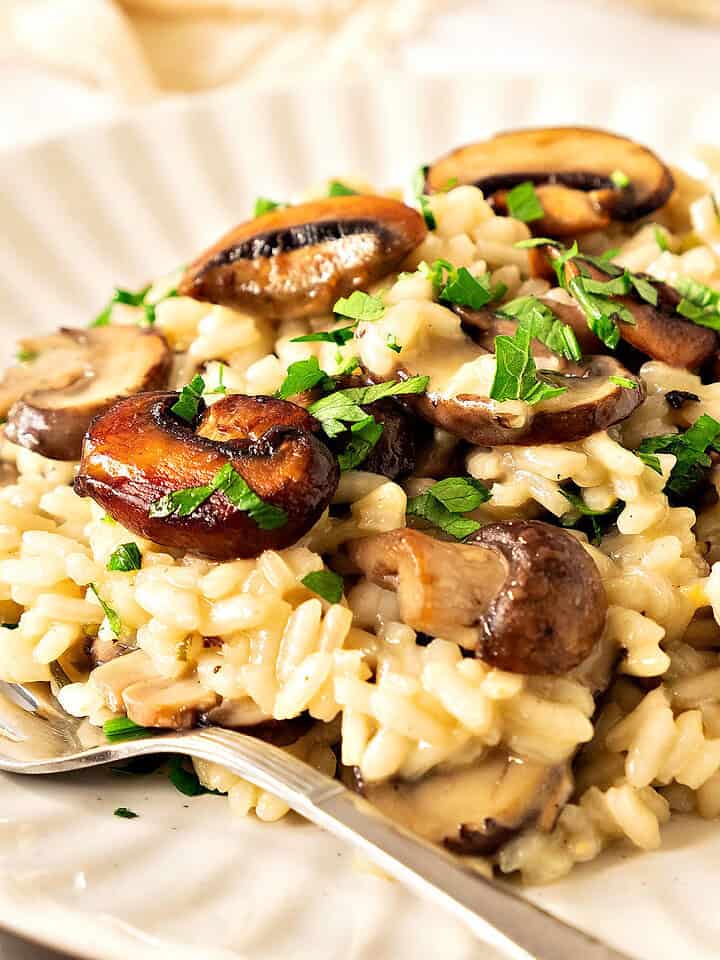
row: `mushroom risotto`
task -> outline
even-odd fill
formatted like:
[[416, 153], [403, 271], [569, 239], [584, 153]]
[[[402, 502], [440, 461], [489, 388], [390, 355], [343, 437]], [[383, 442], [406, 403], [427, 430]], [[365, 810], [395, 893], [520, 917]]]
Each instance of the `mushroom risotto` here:
[[[333, 181], [294, 203], [258, 199], [254, 218], [234, 228], [189, 265], [137, 292], [117, 289], [94, 323], [20, 341], [17, 360], [0, 381], [3, 474], [0, 513], [0, 678], [13, 682], [49, 681], [65, 710], [114, 739], [209, 722], [257, 734], [349, 784], [418, 833], [458, 853], [536, 883], [553, 880], [617, 840], [651, 851], [673, 812], [720, 816], [720, 407], [720, 172], [720, 154], [703, 154], [703, 179], [692, 178], [628, 139], [591, 128], [512, 131], [456, 150], [417, 172], [404, 202], [353, 180]], [[200, 784], [227, 794], [234, 809], [273, 821], [288, 811], [279, 800], [208, 762], [194, 761]]]

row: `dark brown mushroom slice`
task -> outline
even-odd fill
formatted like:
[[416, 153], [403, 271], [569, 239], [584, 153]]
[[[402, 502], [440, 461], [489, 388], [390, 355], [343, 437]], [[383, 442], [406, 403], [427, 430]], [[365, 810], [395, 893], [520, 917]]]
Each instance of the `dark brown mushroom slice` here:
[[[432, 381], [427, 393], [404, 397], [403, 402], [427, 421], [473, 444], [487, 446], [512, 445], [531, 445], [568, 442], [581, 439], [626, 419], [645, 399], [645, 384], [611, 356], [585, 357], [578, 367], [581, 373], [562, 374], [551, 371], [540, 371], [543, 378], [554, 385], [566, 387], [566, 392], [528, 408], [526, 419], [507, 414], [489, 397], [467, 394], [447, 397], [432, 389]], [[399, 368], [395, 375], [404, 380], [413, 375], [408, 369]], [[608, 378], [630, 379], [635, 386], [630, 388]]]
[[477, 762], [451, 770], [432, 772], [416, 780], [393, 779], [376, 783], [364, 781], [359, 770], [353, 769], [351, 785], [389, 817], [429, 841], [443, 844], [453, 852], [464, 855], [487, 856], [493, 854], [519, 830], [532, 827], [545, 831], [551, 830], [561, 809], [572, 793], [572, 780], [568, 763], [549, 765], [511, 755], [502, 748], [496, 748]]
[[188, 267], [179, 285], [179, 292], [183, 295], [227, 306], [248, 309], [268, 317], [299, 318], [330, 312], [336, 300], [381, 279], [398, 267], [409, 253], [422, 242], [427, 232], [423, 218], [417, 211], [396, 200], [378, 196], [341, 196], [277, 210], [235, 227]]
[[349, 543], [348, 554], [358, 569], [372, 582], [397, 592], [402, 620], [417, 631], [455, 641], [494, 667], [517, 673], [564, 675], [586, 659], [601, 636], [606, 618], [607, 601], [597, 568], [577, 539], [563, 529], [538, 521], [510, 521], [486, 525], [461, 544], [439, 541], [417, 530], [403, 529]]
[[51, 459], [60, 460], [77, 460], [80, 455], [83, 437], [93, 418], [106, 410], [120, 398], [166, 386], [173, 357], [163, 336], [157, 332], [127, 325], [109, 325], [92, 329], [63, 329], [52, 335], [21, 340], [22, 355], [27, 355], [30, 359], [7, 370], [0, 384], [0, 418], [7, 416], [5, 434], [9, 440]]
[[[533, 223], [533, 229], [541, 236], [567, 237], [605, 228], [612, 220], [631, 221], [651, 213], [667, 201], [674, 187], [673, 177], [666, 165], [649, 149], [627, 138], [598, 129], [582, 127], [553, 127], [517, 130], [498, 134], [490, 139], [459, 148], [437, 161], [429, 168], [426, 185], [429, 193], [445, 189], [448, 182], [477, 185], [500, 213], [507, 213], [506, 196], [508, 190], [527, 180], [533, 183], [546, 215]], [[612, 175], [619, 171], [629, 180], [626, 186], [618, 185]]]
[[[647, 302], [635, 291], [623, 296], [614, 296], [613, 300], [626, 307], [632, 315], [635, 323], [631, 324], [618, 317], [617, 324], [621, 338], [632, 347], [653, 359], [661, 361], [671, 366], [695, 370], [718, 351], [718, 337], [714, 330], [693, 323], [676, 312], [682, 297], [674, 288], [665, 283], [643, 274], [643, 278], [658, 292], [658, 302], [655, 306]], [[606, 282], [623, 273], [622, 269], [612, 264], [602, 267], [596, 262], [579, 256], [566, 261], [564, 269], [566, 283], [579, 274], [600, 282]], [[550, 259], [554, 259], [560, 254], [556, 248], [549, 245], [546, 249]]]
[[[94, 421], [86, 437], [75, 489], [80, 496], [90, 496], [127, 529], [159, 544], [217, 560], [256, 556], [267, 549], [281, 549], [294, 543], [311, 528], [330, 501], [337, 487], [339, 472], [334, 456], [319, 436], [320, 424], [298, 405], [270, 397], [226, 396], [203, 413], [196, 428], [175, 415], [171, 409], [178, 399], [178, 393], [156, 392], [125, 399]], [[187, 516], [151, 516], [151, 505], [170, 493], [210, 485], [220, 470], [229, 464], [265, 503], [284, 509], [288, 521], [274, 529], [262, 529], [248, 513], [233, 504], [220, 490], [215, 492]]]

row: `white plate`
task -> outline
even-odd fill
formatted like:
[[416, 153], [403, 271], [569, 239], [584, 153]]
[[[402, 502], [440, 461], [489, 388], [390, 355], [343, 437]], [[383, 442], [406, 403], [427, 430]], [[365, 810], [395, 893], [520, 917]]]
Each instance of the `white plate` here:
[[[0, 157], [0, 326], [6, 355], [16, 334], [68, 324], [84, 325], [102, 306], [114, 284], [134, 287], [186, 260], [227, 227], [247, 216], [256, 193], [281, 199], [329, 176], [358, 173], [383, 184], [404, 182], [411, 169], [455, 145], [496, 130], [524, 124], [582, 122], [615, 128], [676, 156], [681, 147], [718, 136], [720, 113], [719, 99], [633, 87], [610, 87], [570, 77], [473, 76], [453, 79], [382, 76], [362, 87], [314, 87], [247, 98], [234, 92], [165, 104], [115, 125]], [[455, 922], [383, 879], [358, 869], [352, 853], [322, 833], [296, 820], [273, 825], [232, 818], [223, 799], [204, 797], [187, 801], [159, 777], [131, 778], [101, 773], [44, 779], [2, 778], [0, 793], [0, 920], [16, 931], [90, 958], [248, 958], [252, 960], [385, 960], [478, 957], [478, 946]], [[623, 847], [531, 897], [572, 921], [641, 958], [717, 957], [720, 923], [715, 894], [720, 832], [714, 825], [687, 820], [667, 829], [662, 852], [640, 856]], [[114, 818], [111, 811], [123, 804], [141, 813], [136, 821]]]

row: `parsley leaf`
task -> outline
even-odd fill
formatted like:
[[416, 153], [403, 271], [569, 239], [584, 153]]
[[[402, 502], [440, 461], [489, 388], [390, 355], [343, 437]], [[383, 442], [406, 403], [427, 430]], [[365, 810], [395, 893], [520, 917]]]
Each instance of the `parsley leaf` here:
[[402, 346], [398, 342], [394, 334], [387, 334], [386, 341], [386, 346], [394, 352], [399, 354], [402, 350]]
[[121, 818], [129, 819], [133, 819], [138, 817], [139, 815], [133, 811], [128, 808], [124, 807], [119, 807], [114, 810], [114, 815]]
[[168, 763], [168, 779], [183, 796], [193, 797], [205, 794], [222, 795], [220, 791], [208, 789], [202, 785], [195, 771], [187, 768], [185, 758], [178, 755], [172, 755]]
[[585, 278], [579, 275], [570, 280], [568, 286], [569, 291], [578, 302], [584, 313], [589, 327], [604, 344], [611, 349], [615, 349], [619, 343], [620, 335], [616, 320], [619, 312], [627, 322], [635, 323], [629, 310], [615, 303], [606, 296], [592, 293], [585, 289]]
[[376, 420], [372, 416], [368, 416], [366, 422], [355, 423], [351, 428], [351, 437], [347, 445], [337, 458], [341, 471], [345, 472], [358, 466], [365, 460], [380, 439], [384, 429], [384, 425]]
[[357, 192], [343, 183], [337, 180], [331, 180], [328, 186], [328, 196], [331, 197], [344, 196], [357, 195]]
[[638, 382], [626, 377], [618, 376], [608, 376], [609, 381], [619, 386], [632, 389], [638, 389]]
[[22, 348], [16, 354], [16, 360], [20, 363], [31, 363], [39, 356], [39, 352]]
[[99, 603], [105, 615], [111, 630], [116, 638], [120, 636], [122, 629], [122, 623], [120, 618], [116, 611], [102, 599], [94, 583], [90, 583], [89, 586]]
[[427, 227], [430, 230], [435, 230], [437, 226], [436, 219], [430, 207], [428, 195], [425, 192], [426, 179], [429, 167], [425, 165], [418, 168], [413, 177], [412, 182], [412, 191], [418, 203]]
[[615, 186], [620, 189], [626, 189], [630, 184], [630, 178], [625, 172], [619, 169], [615, 169], [610, 175], [610, 179]]
[[518, 320], [520, 326], [527, 327], [531, 337], [540, 341], [555, 353], [569, 360], [578, 361], [582, 359], [582, 353], [573, 328], [557, 318], [550, 307], [533, 295], [514, 299], [498, 308], [498, 313]]
[[383, 316], [385, 309], [382, 300], [356, 289], [348, 298], [339, 298], [333, 308], [333, 313], [358, 321], [377, 321]]
[[720, 292], [688, 277], [679, 277], [673, 285], [683, 297], [677, 307], [677, 312], [694, 323], [720, 331]]
[[521, 249], [527, 249], [549, 245], [556, 245], [558, 242], [550, 238], [538, 237], [534, 237], [513, 243], [514, 248]]
[[447, 534], [457, 539], [463, 539], [480, 529], [481, 524], [474, 520], [457, 515], [475, 509], [490, 498], [490, 491], [481, 483], [472, 478], [452, 477], [438, 482], [423, 493], [408, 500], [407, 507], [407, 514], [429, 522]]
[[563, 394], [568, 388], [554, 386], [538, 378], [536, 374], [536, 365], [531, 353], [531, 332], [526, 326], [519, 326], [514, 336], [500, 335], [495, 338], [496, 370], [490, 392], [490, 398], [499, 401], [518, 399], [532, 405]]
[[325, 570], [315, 571], [308, 574], [301, 580], [301, 583], [313, 592], [317, 594], [330, 603], [335, 604], [339, 603], [342, 598], [344, 590], [344, 582], [342, 577], [333, 571]]
[[115, 742], [131, 739], [137, 739], [154, 735], [157, 731], [156, 729], [144, 727], [135, 723], [127, 717], [117, 717], [106, 721], [103, 725], [103, 732], [108, 741]]
[[364, 387], [354, 387], [334, 392], [318, 400], [308, 408], [308, 412], [319, 420], [327, 436], [335, 436], [346, 428], [343, 423], [358, 423], [366, 421], [368, 414], [360, 408], [362, 404], [370, 404], [385, 397], [416, 394], [424, 392], [429, 381], [428, 376], [417, 376], [399, 381], [388, 381]]
[[215, 492], [222, 492], [229, 501], [240, 510], [247, 513], [260, 529], [267, 530], [275, 529], [287, 523], [288, 517], [284, 510], [262, 500], [236, 471], [231, 464], [227, 462], [217, 473], [210, 484], [202, 486], [175, 491], [164, 496], [150, 505], [149, 516], [155, 518], [189, 516]]
[[711, 466], [711, 460], [707, 452], [708, 448], [715, 447], [720, 437], [720, 422], [704, 413], [689, 429], [682, 433], [645, 438], [638, 447], [638, 454], [646, 463], [645, 456], [661, 452], [673, 454], [677, 459], [665, 487], [666, 491], [676, 499], [686, 497], [703, 478], [704, 470]]
[[276, 397], [283, 399], [295, 396], [320, 384], [324, 386], [334, 387], [334, 383], [320, 367], [317, 358], [312, 357], [293, 363], [287, 368], [287, 376], [276, 393]]
[[117, 547], [108, 560], [106, 567], [107, 571], [113, 571], [128, 572], [141, 569], [142, 563], [142, 557], [139, 548], [135, 542], [128, 542]]
[[567, 528], [585, 529], [591, 544], [598, 546], [603, 535], [616, 520], [623, 506], [621, 501], [606, 510], [594, 510], [587, 506], [580, 493], [580, 487], [574, 490], [560, 488], [560, 493], [568, 500], [573, 508], [560, 518], [561, 525]]
[[353, 338], [356, 327], [356, 324], [329, 331], [321, 331], [294, 338], [289, 342], [329, 342], [337, 344], [339, 346], [343, 346]]
[[503, 282], [492, 286], [490, 274], [475, 276], [465, 267], [458, 268], [445, 259], [439, 259], [430, 264], [423, 262], [419, 265], [419, 271], [432, 282], [434, 290], [439, 300], [474, 309], [479, 309], [489, 303], [502, 298], [507, 291], [507, 287]]
[[181, 418], [188, 422], [192, 422], [198, 414], [199, 407], [202, 401], [202, 395], [205, 389], [205, 382], [203, 378], [200, 374], [196, 374], [190, 382], [183, 387], [179, 397], [175, 404], [171, 407], [171, 411]]
[[260, 196], [256, 198], [254, 209], [254, 219], [280, 208], [287, 206], [287, 204], [274, 201], [266, 197]]
[[506, 200], [509, 216], [524, 222], [532, 222], [543, 218], [544, 212], [532, 181], [525, 181], [512, 188], [507, 194]]
[[669, 250], [668, 240], [666, 236], [658, 226], [654, 226], [654, 237], [658, 247], [661, 252], [665, 252]]
[[151, 284], [139, 291], [134, 292], [119, 288], [115, 288], [114, 292], [106, 306], [90, 325], [92, 327], [97, 327], [104, 326], [109, 324], [113, 306], [116, 304], [124, 304], [132, 306], [139, 306], [143, 305], [145, 297], [151, 288]]

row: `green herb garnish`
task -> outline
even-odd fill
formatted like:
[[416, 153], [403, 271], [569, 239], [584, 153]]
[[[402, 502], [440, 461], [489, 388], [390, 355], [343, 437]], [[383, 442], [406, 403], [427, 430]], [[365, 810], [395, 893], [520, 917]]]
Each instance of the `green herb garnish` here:
[[217, 473], [209, 485], [184, 489], [168, 494], [151, 504], [148, 515], [153, 518], [174, 517], [182, 518], [190, 515], [216, 492], [221, 492], [235, 507], [249, 515], [260, 529], [267, 530], [275, 529], [286, 524], [288, 519], [286, 512], [282, 509], [264, 501], [255, 493], [228, 462]]
[[[637, 454], [648, 465], [656, 469], [645, 457], [659, 452], [673, 454], [677, 459], [665, 486], [666, 491], [676, 499], [686, 497], [703, 480], [704, 470], [711, 466], [711, 459], [707, 452], [709, 448], [717, 449], [718, 440], [720, 436], [720, 422], [704, 413], [690, 428], [683, 433], [657, 436], [644, 439], [638, 447]], [[660, 472], [658, 460], [657, 472]]]
[[128, 572], [141, 569], [142, 563], [142, 557], [139, 548], [135, 542], [128, 542], [117, 547], [108, 560], [106, 567], [107, 571], [113, 571]]
[[356, 325], [353, 325], [329, 331], [321, 331], [294, 338], [290, 341], [294, 343], [301, 342], [328, 342], [343, 346], [353, 338], [356, 327]]
[[676, 309], [679, 314], [696, 324], [720, 331], [720, 291], [714, 289], [688, 277], [679, 277], [673, 285], [680, 293], [682, 298]]
[[113, 742], [118, 742], [123, 740], [138, 739], [154, 735], [158, 732], [156, 728], [149, 728], [141, 726], [135, 723], [127, 717], [117, 717], [106, 721], [103, 725], [103, 732], [108, 741]]
[[333, 308], [333, 313], [358, 321], [377, 321], [383, 316], [385, 308], [381, 299], [356, 289], [348, 298], [341, 298], [337, 300]]
[[436, 219], [430, 207], [429, 198], [425, 191], [426, 179], [429, 167], [425, 165], [419, 168], [414, 175], [412, 181], [412, 189], [419, 206], [427, 227], [430, 230], [435, 230], [437, 226]]
[[620, 376], [608, 376], [609, 381], [621, 387], [633, 389], [638, 389], [639, 386], [638, 382], [628, 378]]
[[620, 189], [626, 189], [630, 184], [630, 178], [625, 172], [619, 169], [615, 169], [610, 175], [610, 179], [615, 186]]
[[341, 471], [345, 472], [358, 466], [365, 460], [380, 439], [384, 429], [383, 423], [377, 422], [373, 416], [368, 416], [366, 421], [353, 424], [351, 428], [351, 437], [344, 449], [337, 457]]
[[498, 309], [498, 313], [518, 320], [519, 325], [528, 328], [531, 337], [537, 339], [558, 355], [577, 362], [582, 359], [582, 354], [574, 329], [557, 318], [550, 307], [534, 296], [525, 296], [508, 302]]
[[496, 401], [521, 400], [532, 405], [566, 393], [567, 387], [558, 387], [538, 378], [536, 365], [531, 352], [531, 332], [528, 327], [519, 326], [514, 336], [500, 335], [495, 338], [496, 370], [489, 396]]
[[138, 817], [139, 815], [133, 811], [126, 807], [119, 807], [114, 810], [114, 815], [121, 818], [129, 819], [133, 819]]
[[660, 230], [658, 226], [654, 226], [654, 234], [655, 242], [662, 253], [668, 251], [669, 247], [667, 239], [664, 233]]
[[120, 618], [116, 611], [102, 599], [95, 584], [90, 582], [89, 586], [99, 603], [104, 613], [110, 628], [116, 638], [120, 636], [122, 629], [122, 623]]
[[119, 288], [115, 288], [114, 292], [106, 306], [90, 325], [92, 327], [97, 327], [104, 326], [109, 324], [113, 306], [116, 304], [123, 304], [136, 307], [144, 305], [144, 299], [151, 288], [151, 284], [139, 291], [134, 292]]
[[361, 407], [386, 397], [424, 393], [429, 381], [428, 376], [416, 376], [400, 381], [388, 381], [364, 387], [354, 387], [334, 392], [318, 400], [308, 408], [308, 412], [319, 420], [324, 431], [330, 437], [336, 436], [344, 431], [348, 425], [355, 423], [367, 423], [368, 415]]
[[394, 334], [388, 334], [386, 338], [386, 345], [389, 349], [398, 354], [402, 351], [402, 346], [398, 342]]
[[408, 500], [407, 507], [407, 514], [429, 522], [447, 534], [459, 540], [463, 539], [480, 529], [481, 524], [474, 520], [459, 515], [473, 510], [489, 499], [491, 494], [487, 487], [479, 481], [469, 477], [451, 477], [440, 481], [421, 494]]
[[501, 282], [493, 286], [489, 273], [476, 277], [465, 267], [457, 268], [447, 260], [439, 259], [430, 264], [421, 263], [418, 270], [431, 281], [436, 295], [440, 301], [468, 307], [472, 309], [479, 309], [491, 302], [501, 299], [507, 291], [507, 286]]
[[525, 222], [531, 222], [541, 219], [544, 215], [544, 211], [532, 181], [524, 181], [508, 191], [506, 201], [509, 215], [515, 219]]
[[305, 360], [297, 361], [291, 364], [287, 369], [287, 376], [276, 393], [276, 397], [283, 399], [298, 395], [319, 385], [328, 389], [333, 389], [335, 384], [320, 367], [317, 358], [311, 356]]
[[602, 537], [607, 530], [616, 520], [624, 504], [619, 502], [606, 510], [594, 510], [587, 506], [580, 493], [580, 487], [573, 490], [560, 488], [560, 492], [569, 502], [573, 509], [560, 518], [561, 525], [567, 528], [583, 529], [591, 543], [596, 546], [600, 544]]
[[254, 206], [254, 218], [257, 218], [273, 211], [287, 206], [287, 204], [281, 202], [277, 202], [267, 197], [260, 196], [256, 198]]
[[337, 180], [331, 180], [328, 186], [328, 196], [331, 197], [357, 195], [357, 192], [343, 183]]
[[202, 400], [202, 396], [205, 390], [205, 382], [203, 378], [200, 374], [196, 374], [190, 382], [182, 388], [179, 398], [171, 408], [171, 411], [181, 418], [188, 422], [192, 422], [196, 418]]
[[20, 349], [16, 354], [16, 360], [21, 363], [32, 363], [40, 354], [36, 351], [25, 349]]
[[342, 598], [344, 590], [344, 582], [342, 577], [336, 573], [325, 569], [312, 572], [302, 578], [301, 583], [313, 592], [317, 594], [331, 604], [338, 604]]
[[195, 771], [187, 768], [185, 759], [178, 755], [172, 755], [168, 762], [168, 778], [179, 792], [188, 797], [193, 797], [205, 794], [216, 795], [224, 795], [220, 791], [208, 789], [202, 785]]

